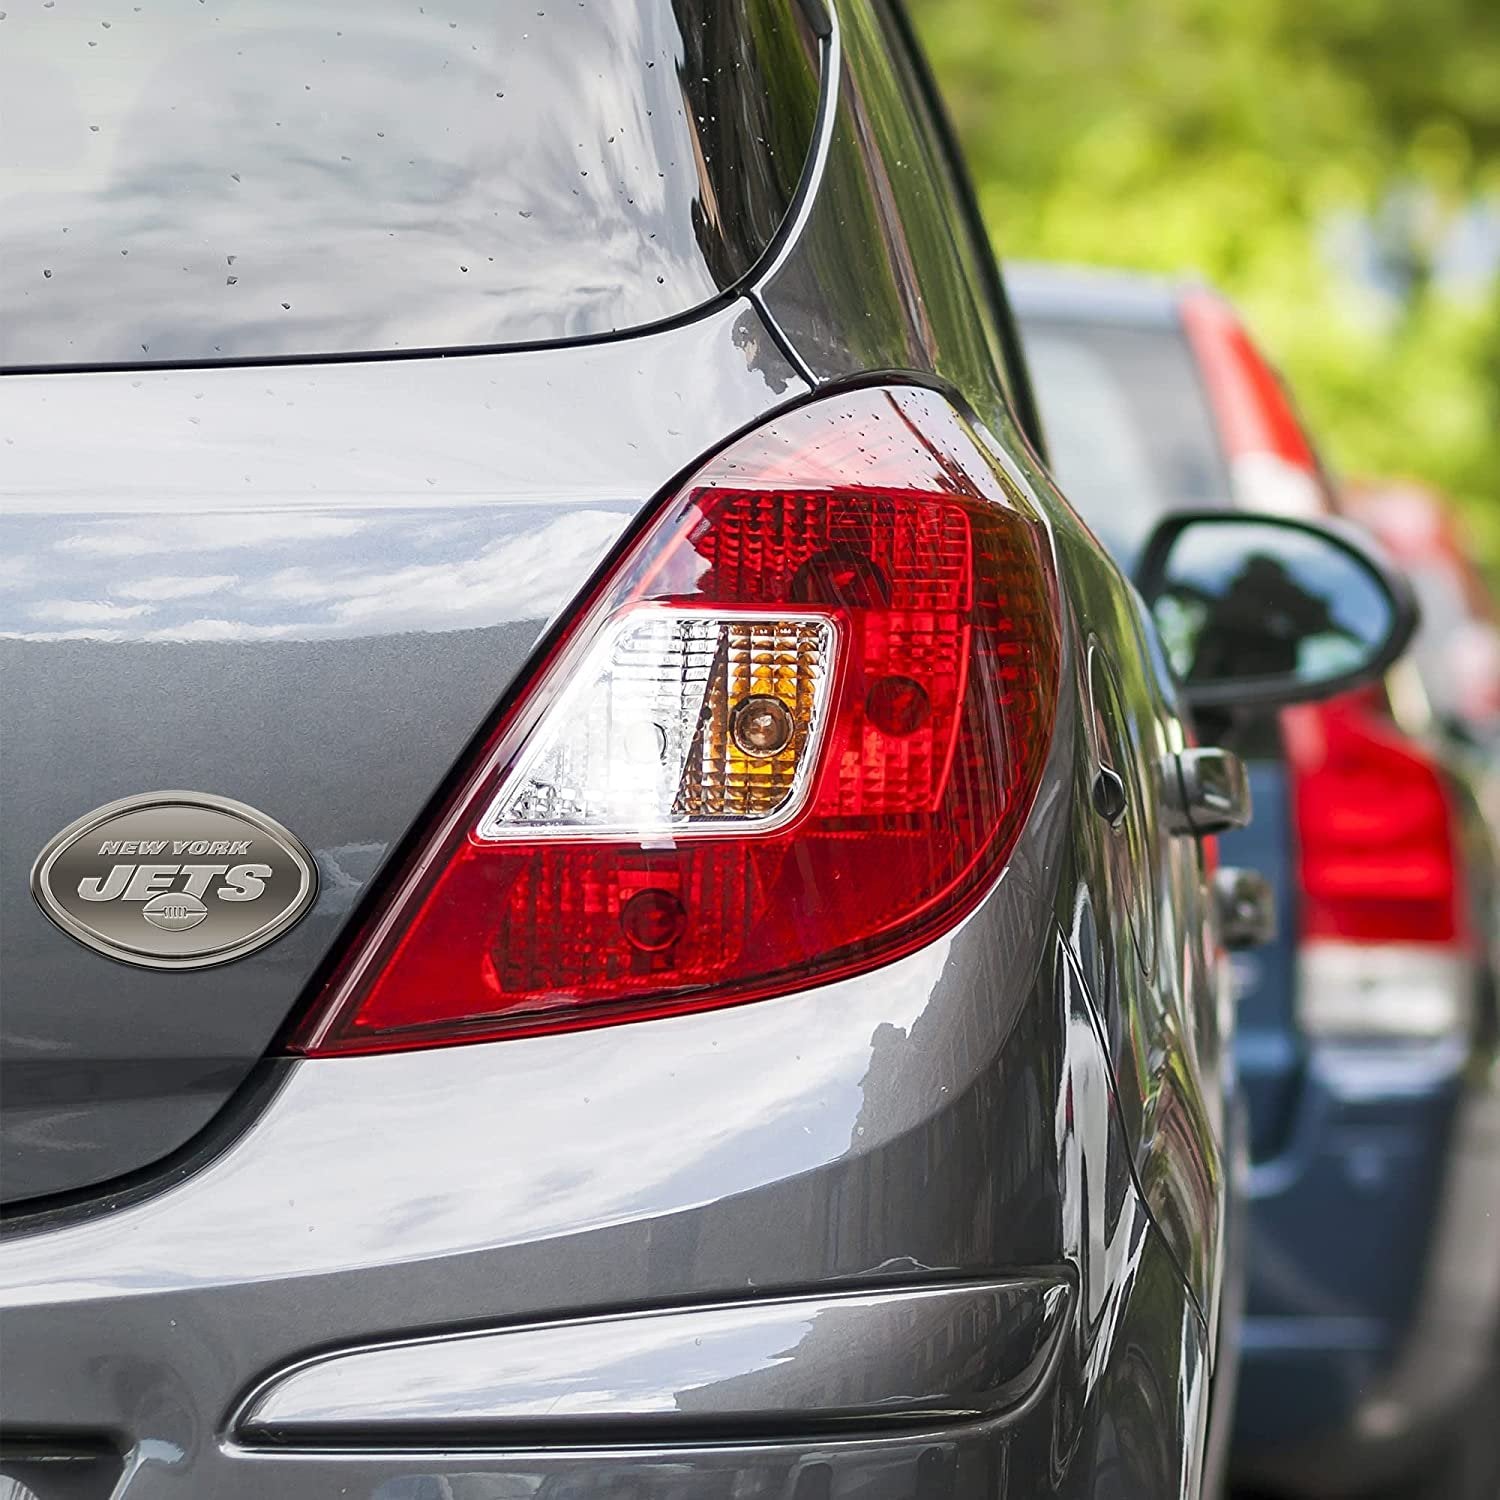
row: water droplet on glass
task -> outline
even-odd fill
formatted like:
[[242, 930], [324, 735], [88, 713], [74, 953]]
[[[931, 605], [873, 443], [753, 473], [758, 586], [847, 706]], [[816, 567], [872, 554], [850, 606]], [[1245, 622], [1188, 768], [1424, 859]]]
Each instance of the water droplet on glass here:
[[282, 302], [281, 305], [284, 310], [290, 310], [291, 306], [290, 302]]
[[230, 275], [226, 277], [226, 285], [236, 285], [238, 278], [234, 275]]
[[[43, 268], [43, 275], [45, 279], [50, 279], [52, 276], [52, 270]], [[3, 13], [0, 13], [0, 19], [3, 19]]]

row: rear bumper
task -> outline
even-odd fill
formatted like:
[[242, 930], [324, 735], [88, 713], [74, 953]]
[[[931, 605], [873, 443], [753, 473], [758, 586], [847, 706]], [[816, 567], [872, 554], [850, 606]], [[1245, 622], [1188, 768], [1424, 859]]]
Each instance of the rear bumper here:
[[[222, 1451], [213, 1467], [184, 1472], [180, 1456], [168, 1450], [135, 1453], [122, 1465], [127, 1477], [123, 1492], [108, 1487], [122, 1472], [121, 1461], [94, 1469], [92, 1480], [79, 1468], [76, 1483], [65, 1491], [56, 1484], [57, 1466], [14, 1470], [48, 1500], [103, 1500], [111, 1494], [250, 1500], [338, 1496], [358, 1500], [568, 1500], [626, 1496], [633, 1500], [735, 1500], [746, 1495], [772, 1500], [1008, 1500], [1058, 1492], [1051, 1485], [1070, 1484], [1069, 1494], [1156, 1495], [1179, 1493], [1140, 1488], [1139, 1456], [1122, 1450], [1117, 1435], [1102, 1430], [1094, 1447], [1057, 1456], [1051, 1442], [1055, 1412], [1040, 1408], [1022, 1421], [986, 1427], [938, 1428], [855, 1435], [824, 1441], [732, 1441], [671, 1446], [583, 1444], [522, 1451], [453, 1446], [436, 1451]], [[1106, 1489], [1051, 1472], [1058, 1459], [1102, 1476]]]
[[1017, 865], [969, 922], [940, 942], [864, 978], [732, 1009], [593, 1031], [409, 1054], [296, 1062], [237, 1138], [183, 1179], [122, 1206], [104, 1202], [21, 1228], [0, 1247], [0, 1440], [76, 1464], [45, 1466], [45, 1500], [156, 1500], [157, 1496], [505, 1500], [628, 1495], [633, 1500], [909, 1500], [913, 1497], [1094, 1496], [1104, 1475], [1122, 1500], [1193, 1493], [1207, 1400], [1206, 1332], [1196, 1305], [1130, 1179], [1101, 1044], [1052, 927], [1036, 922], [1038, 871]]
[[1497, 1079], [1457, 1046], [1423, 1052], [1319, 1049], [1311, 1056], [1287, 1150], [1252, 1171], [1250, 1286], [1234, 1452], [1238, 1474], [1311, 1494], [1352, 1492], [1422, 1460], [1462, 1412], [1500, 1349], [1500, 1244], [1493, 1229], [1500, 1211], [1500, 1118], [1497, 1114]]
[[836, 1495], [887, 1496], [992, 1495], [995, 1472], [1046, 1473], [1047, 1444], [1058, 1420], [1059, 1378], [1073, 1299], [1071, 1277], [1066, 1272], [996, 1281], [882, 1287], [474, 1331], [327, 1352], [273, 1375], [230, 1412], [222, 1432], [196, 1452], [165, 1439], [140, 1439], [126, 1450], [38, 1437], [0, 1460], [0, 1470], [47, 1497], [86, 1500], [186, 1492], [226, 1497], [357, 1495], [396, 1500], [621, 1494], [664, 1500], [751, 1494], [818, 1500]]
[[801, 1298], [758, 1300], [496, 1332], [335, 1356], [297, 1370], [256, 1393], [237, 1416], [235, 1440], [223, 1450], [226, 1495], [286, 1493], [286, 1481], [390, 1499], [448, 1495], [630, 1495], [672, 1500], [754, 1493], [818, 1500], [837, 1495], [981, 1495], [995, 1466], [1036, 1463], [1056, 1399], [1055, 1376], [1071, 1295], [1066, 1280], [1035, 1276], [1006, 1282], [887, 1288]]

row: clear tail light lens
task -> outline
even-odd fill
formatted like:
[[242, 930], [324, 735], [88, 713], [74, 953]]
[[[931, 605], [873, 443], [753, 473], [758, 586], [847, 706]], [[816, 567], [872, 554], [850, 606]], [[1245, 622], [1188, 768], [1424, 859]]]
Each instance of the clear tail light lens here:
[[1301, 946], [1298, 953], [1299, 1022], [1307, 1036], [1338, 1042], [1424, 1043], [1460, 1039], [1469, 1034], [1476, 1020], [1479, 986], [1475, 964], [1467, 955], [1447, 948], [1423, 944], [1362, 944], [1316, 939]]
[[654, 837], [722, 831], [765, 831], [788, 820], [804, 804], [826, 721], [839, 631], [831, 616], [665, 609], [648, 605], [624, 610], [601, 631], [596, 647], [530, 740], [476, 830], [479, 841], [572, 840], [581, 836]]
[[997, 878], [1035, 799], [1052, 733], [1059, 666], [1057, 603], [1048, 532], [959, 415], [936, 393], [915, 387], [854, 390], [783, 415], [713, 459], [669, 501], [590, 596], [459, 781], [427, 837], [386, 890], [291, 1043], [308, 1054], [373, 1051], [571, 1028], [726, 1004], [856, 974], [930, 941], [968, 913]]

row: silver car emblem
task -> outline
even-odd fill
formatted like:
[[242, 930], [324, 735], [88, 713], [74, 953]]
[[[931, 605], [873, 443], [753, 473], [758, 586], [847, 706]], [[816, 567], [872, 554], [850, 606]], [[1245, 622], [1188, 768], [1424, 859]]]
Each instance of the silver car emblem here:
[[31, 876], [32, 891], [43, 912], [69, 935], [106, 956], [129, 964], [160, 969], [191, 969], [225, 963], [253, 952], [283, 934], [308, 911], [317, 893], [317, 869], [310, 852], [289, 830], [254, 808], [215, 795], [171, 791], [130, 797], [95, 809], [60, 832], [39, 855]]

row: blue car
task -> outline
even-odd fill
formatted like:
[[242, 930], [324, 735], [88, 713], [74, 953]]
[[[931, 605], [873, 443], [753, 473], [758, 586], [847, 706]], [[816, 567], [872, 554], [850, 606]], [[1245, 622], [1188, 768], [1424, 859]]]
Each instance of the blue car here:
[[[1495, 1051], [1493, 856], [1488, 833], [1452, 756], [1398, 727], [1389, 701], [1356, 701], [1234, 721], [1231, 741], [1249, 759], [1256, 814], [1250, 826], [1219, 841], [1224, 862], [1259, 869], [1275, 886], [1280, 936], [1272, 945], [1237, 955], [1238, 1063], [1250, 1109], [1248, 1286], [1233, 1466], [1240, 1479], [1288, 1495], [1362, 1494], [1377, 1489], [1449, 1499], [1495, 1495], [1500, 1233], [1500, 1119]], [[1074, 502], [1127, 568], [1162, 514], [1177, 508], [1231, 507], [1317, 516], [1331, 511], [1331, 489], [1284, 391], [1225, 302], [1202, 287], [1121, 274], [1027, 267], [1008, 274], [1056, 475]], [[1201, 730], [1221, 741], [1226, 725], [1199, 718]]]

